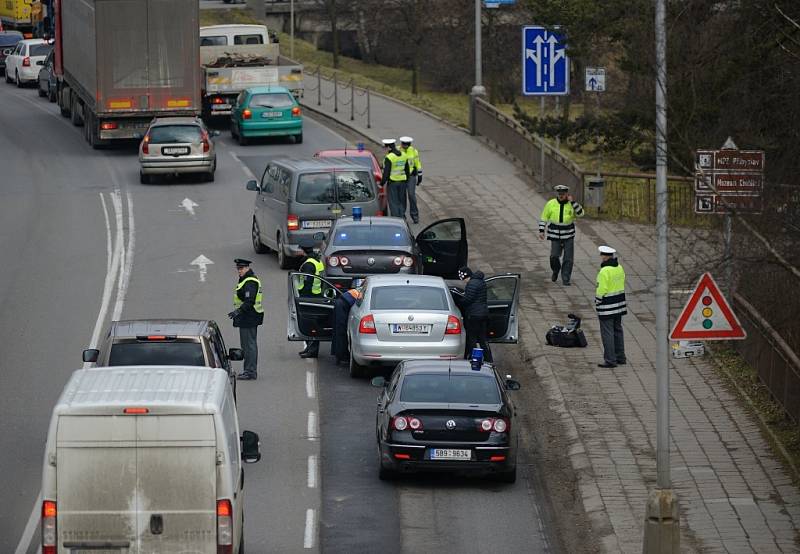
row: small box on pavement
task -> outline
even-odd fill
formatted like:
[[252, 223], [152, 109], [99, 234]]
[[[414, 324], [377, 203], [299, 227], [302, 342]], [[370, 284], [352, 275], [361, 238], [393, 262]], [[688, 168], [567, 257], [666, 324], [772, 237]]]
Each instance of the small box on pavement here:
[[671, 345], [673, 358], [683, 358], [696, 357], [704, 355], [704, 343], [697, 341], [688, 341], [683, 340], [679, 341], [674, 341]]

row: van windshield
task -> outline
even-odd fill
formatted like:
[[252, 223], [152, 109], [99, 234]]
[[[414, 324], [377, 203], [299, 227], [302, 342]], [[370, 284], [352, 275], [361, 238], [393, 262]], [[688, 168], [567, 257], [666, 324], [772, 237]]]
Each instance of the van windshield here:
[[346, 203], [366, 202], [372, 200], [375, 196], [373, 180], [368, 172], [360, 171], [346, 171], [310, 173], [302, 174], [298, 180], [296, 199], [298, 203], [311, 204], [330, 204], [335, 202]]
[[111, 348], [108, 366], [144, 365], [170, 365], [206, 366], [202, 345], [197, 341], [178, 342], [174, 341], [166, 342], [137, 342], [114, 343]]

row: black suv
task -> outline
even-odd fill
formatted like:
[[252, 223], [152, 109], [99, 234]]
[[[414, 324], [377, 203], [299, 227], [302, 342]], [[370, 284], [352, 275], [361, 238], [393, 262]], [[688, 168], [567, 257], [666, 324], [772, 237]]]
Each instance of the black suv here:
[[21, 32], [15, 31], [0, 31], [0, 74], [5, 74], [6, 62], [6, 57], [12, 53], [18, 42], [24, 38]]
[[172, 365], [193, 366], [201, 366], [224, 369], [229, 375], [234, 391], [236, 386], [235, 374], [230, 362], [243, 360], [243, 351], [237, 347], [227, 350], [221, 333], [216, 322], [209, 320], [167, 320], [153, 319], [151, 320], [132, 320], [112, 322], [109, 330], [99, 349], [88, 349], [83, 351], [83, 361], [95, 363], [100, 366]]

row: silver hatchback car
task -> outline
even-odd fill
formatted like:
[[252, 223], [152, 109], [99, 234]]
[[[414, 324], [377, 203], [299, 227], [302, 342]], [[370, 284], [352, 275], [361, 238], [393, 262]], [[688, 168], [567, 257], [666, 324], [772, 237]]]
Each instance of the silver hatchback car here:
[[209, 131], [199, 117], [156, 117], [151, 123], [139, 146], [140, 180], [141, 184], [150, 184], [158, 175], [201, 174], [205, 181], [213, 182], [217, 163], [215, 148], [212, 137], [220, 135], [219, 131]]

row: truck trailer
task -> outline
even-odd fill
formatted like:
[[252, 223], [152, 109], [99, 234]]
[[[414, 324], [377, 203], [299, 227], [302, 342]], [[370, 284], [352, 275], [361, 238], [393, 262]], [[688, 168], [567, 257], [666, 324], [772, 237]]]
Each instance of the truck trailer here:
[[153, 117], [196, 115], [200, 114], [199, 19], [199, 3], [195, 0], [57, 0], [55, 5], [56, 19], [56, 40], [55, 71], [58, 77], [57, 100], [62, 115], [70, 118], [75, 126], [84, 126], [86, 140], [95, 148], [113, 141], [141, 138]]

